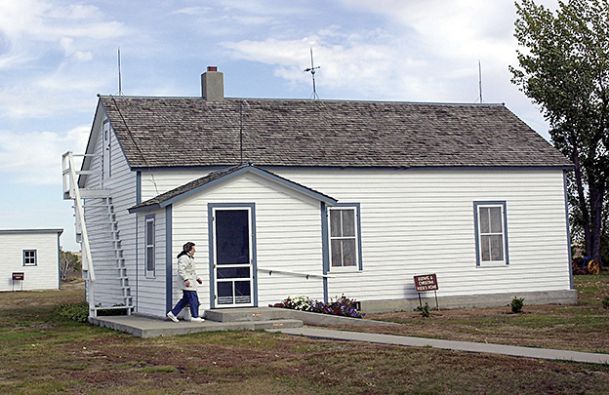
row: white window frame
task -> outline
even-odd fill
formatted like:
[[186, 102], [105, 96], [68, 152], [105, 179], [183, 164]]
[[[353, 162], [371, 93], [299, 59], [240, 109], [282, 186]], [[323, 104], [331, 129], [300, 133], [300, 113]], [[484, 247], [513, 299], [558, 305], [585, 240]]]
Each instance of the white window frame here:
[[[23, 266], [37, 266], [37, 250], [35, 249], [24, 249], [22, 252], [22, 262]], [[26, 254], [30, 253], [33, 252], [33, 256], [26, 257]], [[27, 260], [29, 259], [33, 259], [33, 262], [28, 263]]]
[[[358, 207], [355, 205], [346, 205], [339, 205], [341, 206], [328, 207], [327, 212], [328, 242], [329, 272], [356, 272], [361, 271], [360, 252], [360, 238], [359, 225]], [[332, 240], [344, 240], [346, 239], [354, 239], [355, 243], [355, 265], [347, 266], [333, 266], [332, 247]], [[344, 210], [352, 210], [354, 214], [354, 236], [332, 236], [331, 219], [331, 212], [337, 210], [335, 211]]]
[[[145, 251], [144, 256], [144, 269], [145, 267], [146, 278], [155, 278], [156, 268], [156, 224], [155, 215], [145, 216], [144, 229], [144, 247]], [[148, 224], [152, 222], [152, 244], [148, 244]], [[149, 256], [150, 252], [149, 253], [150, 248], [152, 251], [152, 270], [149, 270], [148, 261]]]
[[[504, 266], [509, 264], [507, 238], [507, 231], [506, 224], [507, 218], [505, 210], [506, 204], [505, 202], [490, 203], [480, 202], [475, 203], [476, 217], [476, 233], [478, 249], [477, 250], [477, 266]], [[482, 260], [482, 236], [497, 236], [502, 235], [503, 253], [503, 260]], [[501, 233], [491, 232], [490, 231], [491, 222], [489, 217], [489, 233], [482, 234], [480, 227], [481, 220], [480, 217], [480, 212], [482, 208], [500, 208], [501, 229]], [[490, 248], [488, 253], [491, 253]]]

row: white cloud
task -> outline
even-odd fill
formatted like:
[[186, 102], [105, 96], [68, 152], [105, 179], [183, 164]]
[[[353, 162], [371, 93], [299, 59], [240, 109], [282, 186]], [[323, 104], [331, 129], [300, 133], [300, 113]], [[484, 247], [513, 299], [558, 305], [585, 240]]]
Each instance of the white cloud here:
[[[318, 29], [316, 33], [285, 38], [277, 37], [224, 42], [224, 46], [234, 58], [271, 65], [275, 75], [299, 86], [310, 85], [310, 76], [302, 71], [309, 65], [309, 46], [314, 48], [316, 64], [321, 66], [317, 78], [318, 92], [322, 98], [328, 98], [324, 91], [348, 97], [366, 99], [420, 101], [476, 102], [478, 97], [478, 60], [482, 62], [483, 96], [485, 101], [504, 102], [515, 112], [547, 137], [547, 127], [539, 112], [517, 88], [511, 84], [508, 66], [516, 63], [516, 43], [513, 37], [513, 25], [516, 15], [513, 1], [455, 0], [449, 2], [442, 0], [377, 0], [373, 2], [365, 0], [343, 0], [343, 4], [348, 11], [374, 15], [384, 21], [379, 24], [382, 28], [355, 29], [346, 27], [330, 26]], [[557, 0], [544, 0], [545, 5], [552, 6]]]
[[76, 152], [84, 152], [90, 129], [89, 125], [80, 125], [64, 133], [60, 133], [45, 131], [28, 132], [0, 131], [0, 172], [10, 174], [14, 180], [23, 183], [38, 185], [44, 184], [51, 185], [61, 185], [61, 154], [69, 150]]

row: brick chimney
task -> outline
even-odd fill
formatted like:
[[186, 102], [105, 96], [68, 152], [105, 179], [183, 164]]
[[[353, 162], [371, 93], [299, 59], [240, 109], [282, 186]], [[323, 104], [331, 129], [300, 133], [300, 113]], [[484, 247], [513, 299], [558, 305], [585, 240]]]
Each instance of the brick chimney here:
[[220, 101], [224, 100], [224, 94], [223, 73], [217, 71], [217, 66], [208, 66], [206, 71], [201, 76], [201, 81], [202, 97], [209, 101]]

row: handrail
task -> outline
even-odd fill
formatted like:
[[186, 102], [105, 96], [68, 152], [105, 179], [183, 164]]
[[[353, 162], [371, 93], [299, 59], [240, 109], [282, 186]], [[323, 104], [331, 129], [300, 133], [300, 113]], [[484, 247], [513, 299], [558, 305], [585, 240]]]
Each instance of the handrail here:
[[268, 272], [271, 276], [273, 272], [292, 275], [305, 277], [308, 279], [309, 277], [324, 278], [333, 278], [335, 277], [330, 275], [324, 274], [317, 274], [305, 273], [297, 272], [282, 270], [258, 267], [256, 271], [264, 272]]
[[79, 227], [80, 225], [83, 260], [83, 268], [85, 267], [88, 272], [90, 281], [95, 282], [95, 273], [93, 265], [91, 264], [92, 260], [91, 252], [85, 220], [84, 210], [78, 185], [78, 181], [76, 175], [74, 159], [71, 150], [62, 155], [62, 161], [64, 168], [67, 164], [67, 168], [69, 176], [69, 193], [75, 202], [76, 214]]

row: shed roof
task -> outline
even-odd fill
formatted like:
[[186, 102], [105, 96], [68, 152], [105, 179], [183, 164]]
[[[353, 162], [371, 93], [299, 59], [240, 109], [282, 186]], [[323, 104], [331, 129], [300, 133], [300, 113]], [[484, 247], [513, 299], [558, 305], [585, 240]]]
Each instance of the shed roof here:
[[243, 160], [261, 166], [386, 167], [571, 167], [570, 162], [556, 149], [501, 104], [457, 104], [427, 103], [266, 99], [229, 99], [213, 102], [201, 98], [100, 96], [100, 101], [110, 121], [130, 166], [136, 168], [209, 166], [230, 166], [240, 163], [240, 129], [242, 133]]
[[211, 187], [229, 180], [246, 173], [251, 173], [302, 194], [330, 205], [336, 204], [337, 200], [327, 195], [305, 186], [280, 176], [267, 170], [258, 168], [251, 164], [245, 164], [218, 171], [212, 172], [207, 175], [189, 182], [141, 203], [129, 209], [130, 212], [148, 211], [165, 207], [175, 202]]

